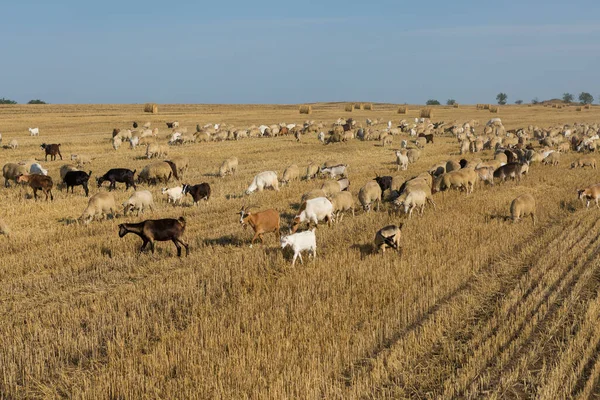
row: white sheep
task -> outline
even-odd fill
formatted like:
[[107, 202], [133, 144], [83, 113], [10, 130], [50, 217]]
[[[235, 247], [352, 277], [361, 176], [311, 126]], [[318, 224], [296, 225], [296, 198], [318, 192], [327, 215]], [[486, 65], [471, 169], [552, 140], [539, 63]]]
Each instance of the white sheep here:
[[265, 171], [260, 173], [255, 176], [252, 182], [246, 191], [246, 194], [250, 194], [256, 191], [256, 190], [261, 191], [265, 188], [272, 187], [275, 191], [279, 191], [279, 184], [276, 172], [272, 171]]
[[409, 162], [408, 156], [401, 151], [397, 151], [395, 152], [396, 156], [397, 170], [398, 172], [401, 168], [403, 170], [407, 170]]
[[130, 147], [131, 149], [135, 149], [139, 143], [139, 137], [137, 136], [135, 136], [131, 138], [130, 143]]
[[369, 181], [360, 189], [358, 197], [364, 211], [369, 212], [373, 203], [377, 202], [377, 211], [379, 211], [381, 200], [382, 192], [381, 188], [377, 182], [373, 181]]
[[514, 199], [511, 204], [510, 209], [511, 217], [514, 223], [525, 217], [530, 215], [533, 221], [534, 227], [536, 223], [535, 217], [536, 209], [536, 204], [535, 199], [532, 195], [528, 194], [524, 194]]
[[351, 192], [347, 191], [331, 194], [330, 200], [333, 206], [333, 213], [335, 214], [335, 218], [336, 222], [341, 222], [345, 211], [351, 211], [354, 218], [355, 212], [355, 201], [353, 197]]
[[299, 168], [296, 164], [292, 164], [285, 169], [281, 180], [282, 184], [289, 184], [291, 181], [296, 180], [299, 178]]
[[179, 187], [167, 188], [162, 188], [161, 193], [167, 195], [167, 202], [170, 203], [180, 203], [183, 197], [184, 197], [183, 192], [183, 186], [177, 186]]
[[154, 211], [154, 203], [152, 195], [150, 191], [146, 190], [141, 190], [133, 193], [128, 200], [123, 203], [124, 209], [124, 216], [130, 211], [136, 211], [136, 215], [137, 217], [141, 211], [143, 213], [145, 208], [149, 208]]
[[238, 161], [237, 157], [231, 157], [224, 160], [219, 169], [219, 177], [223, 177], [228, 174], [235, 174], [237, 170], [238, 166]]
[[114, 136], [116, 137], [112, 138], [112, 146], [114, 150], [118, 150], [122, 143], [120, 136]]
[[407, 192], [409, 193], [404, 193], [393, 202], [397, 206], [404, 206], [404, 213], [407, 214], [409, 219], [411, 218], [413, 210], [419, 206], [419, 214], [422, 215], [426, 204], [428, 202], [433, 205], [434, 209], [436, 205], [430, 195], [423, 190], [411, 190]]
[[116, 206], [114, 197], [112, 193], [104, 192], [99, 192], [92, 196], [89, 201], [88, 205], [78, 220], [86, 224], [98, 217], [102, 220], [109, 212], [114, 218], [116, 210]]
[[285, 236], [281, 238], [281, 248], [283, 249], [288, 246], [289, 246], [293, 249], [294, 253], [292, 264], [292, 268], [295, 264], [296, 258], [299, 257], [302, 264], [303, 264], [302, 257], [300, 253], [303, 251], [309, 251], [312, 255], [314, 260], [316, 257], [316, 248], [317, 250], [316, 242], [315, 227], [311, 230], [305, 231], [292, 234]]

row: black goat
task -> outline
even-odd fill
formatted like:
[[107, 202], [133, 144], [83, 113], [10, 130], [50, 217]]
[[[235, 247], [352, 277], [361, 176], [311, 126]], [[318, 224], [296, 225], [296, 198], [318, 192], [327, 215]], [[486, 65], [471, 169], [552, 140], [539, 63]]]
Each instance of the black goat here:
[[138, 126], [137, 122], [134, 121], [133, 123], [133, 127], [134, 129], [138, 128]]
[[391, 188], [393, 178], [390, 176], [376, 176], [378, 177], [374, 178], [380, 187], [382, 191], [382, 193], [386, 190]]
[[209, 183], [202, 183], [200, 184], [191, 186], [187, 184], [183, 184], [182, 194], [185, 195], [189, 193], [192, 197], [196, 206], [200, 200], [204, 200], [208, 201], [210, 197], [211, 193], [211, 189]]
[[434, 135], [432, 134], [427, 134], [421, 133], [417, 136], [420, 137], [424, 137], [426, 139], [426, 143], [431, 143], [433, 144], [434, 140], [433, 142]]
[[136, 170], [132, 171], [128, 169], [120, 168], [114, 168], [116, 169], [111, 169], [101, 177], [97, 179], [98, 187], [101, 187], [102, 183], [106, 181], [110, 181], [109, 190], [116, 189], [116, 182], [125, 183], [127, 191], [131, 186], [135, 190], [137, 189], [134, 180], [134, 175], [136, 172]]
[[173, 128], [173, 122], [166, 122], [167, 127], [171, 129]]
[[92, 172], [86, 173], [83, 171], [68, 171], [63, 178], [63, 182], [66, 186], [68, 194], [69, 187], [73, 193], [75, 186], [82, 186], [85, 192], [85, 196], [88, 197], [89, 195], [88, 182]]
[[47, 161], [48, 154], [49, 155], [50, 155], [52, 161], [56, 160], [56, 155], [58, 154], [59, 155], [61, 160], [63, 159], [61, 154], [60, 152], [60, 148], [61, 144], [47, 144], [43, 143], [40, 147], [44, 150], [45, 150], [45, 161]]
[[149, 242], [153, 254], [155, 249], [154, 241], [167, 241], [171, 240], [177, 248], [177, 255], [181, 258], [181, 244], [185, 247], [187, 257], [189, 254], [189, 245], [182, 241], [180, 237], [182, 236], [185, 230], [186, 224], [184, 217], [177, 219], [169, 219], [147, 220], [140, 223], [127, 223], [119, 224], [119, 237], [123, 237], [129, 233], [133, 233], [139, 236], [143, 241], [140, 252], [144, 250]]

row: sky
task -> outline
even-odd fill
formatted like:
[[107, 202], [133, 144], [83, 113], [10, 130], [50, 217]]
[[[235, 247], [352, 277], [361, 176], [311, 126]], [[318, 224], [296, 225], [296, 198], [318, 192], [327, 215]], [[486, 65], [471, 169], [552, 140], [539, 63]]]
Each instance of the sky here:
[[430, 98], [444, 102], [451, 98], [463, 104], [494, 102], [497, 92], [507, 93], [508, 101], [559, 98], [564, 93], [590, 92], [597, 99], [600, 95], [600, 38], [600, 1], [512, 1], [448, 1], [354, 0], [156, 1], [6, 0], [0, 8], [0, 96], [23, 103], [36, 98], [52, 103], [267, 103], [288, 104], [329, 101], [360, 101], [402, 103], [423, 103]]

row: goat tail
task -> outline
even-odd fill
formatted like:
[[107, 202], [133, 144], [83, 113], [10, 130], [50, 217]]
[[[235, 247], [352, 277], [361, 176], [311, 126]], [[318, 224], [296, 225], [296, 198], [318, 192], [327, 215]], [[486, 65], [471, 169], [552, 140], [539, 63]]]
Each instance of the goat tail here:
[[178, 221], [183, 225], [184, 229], [186, 225], [186, 221], [184, 217], [182, 216], [178, 218]]

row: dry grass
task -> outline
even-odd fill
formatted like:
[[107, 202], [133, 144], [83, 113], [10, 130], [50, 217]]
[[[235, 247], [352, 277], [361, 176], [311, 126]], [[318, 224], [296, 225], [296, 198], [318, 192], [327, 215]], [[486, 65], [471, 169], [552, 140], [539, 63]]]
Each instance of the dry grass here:
[[299, 108], [299, 113], [302, 114], [311, 114], [312, 112], [312, 106], [310, 105], [301, 105]]
[[146, 103], [144, 106], [144, 112], [151, 113], [155, 114], [158, 113], [158, 105], [155, 103]]
[[[374, 143], [355, 141], [324, 146], [311, 134], [298, 143], [291, 137], [203, 143], [169, 148], [170, 156], [186, 155], [192, 161], [184, 183], [210, 182], [214, 195], [208, 203], [194, 208], [188, 195], [183, 206], [167, 205], [157, 187], [141, 186], [153, 192], [158, 207], [139, 218], [127, 216], [83, 226], [72, 224], [88, 203], [79, 187], [73, 195], [56, 189], [54, 203], [34, 202], [27, 187], [0, 188], [0, 218], [12, 229], [12, 238], [0, 237], [0, 341], [0, 398], [452, 398], [587, 398], [600, 396], [600, 314], [599, 209], [584, 210], [575, 197], [575, 189], [599, 182], [596, 171], [567, 168], [576, 155], [564, 154], [559, 167], [534, 165], [523, 181], [478, 188], [469, 197], [457, 192], [436, 194], [437, 211], [427, 208], [423, 217], [395, 215], [386, 203], [381, 211], [347, 216], [339, 224], [317, 228], [318, 258], [290, 268], [290, 254], [283, 255], [273, 235], [265, 235], [266, 245], [248, 248], [251, 232], [240, 227], [236, 213], [244, 204], [281, 210], [286, 229], [302, 194], [321, 185], [323, 180], [295, 182], [281, 189], [238, 198], [257, 171], [281, 171], [294, 162], [301, 167], [334, 159], [348, 164], [353, 195], [377, 173], [410, 177], [443, 160], [458, 159], [456, 138], [441, 137], [424, 149], [421, 159], [406, 171], [396, 173], [393, 152]], [[137, 105], [68, 106], [48, 105], [41, 109], [34, 106], [0, 106], [4, 141], [19, 138], [18, 150], [0, 149], [2, 163], [42, 157], [40, 142], [62, 143], [63, 157], [80, 152], [95, 157], [91, 169], [95, 177], [112, 167], [142, 168], [150, 162], [142, 158], [144, 149], [113, 151], [109, 140], [113, 127], [130, 127], [132, 122], [150, 120], [155, 127], [176, 119], [184, 126], [220, 122], [241, 126], [301, 121], [297, 106], [161, 105], [161, 115], [144, 115]], [[178, 260], [172, 243], [158, 243], [156, 254], [136, 254], [141, 241], [136, 237], [118, 238], [117, 223], [182, 215], [189, 221], [184, 238], [191, 246], [191, 255]], [[502, 120], [507, 129], [533, 125], [546, 126], [574, 120], [550, 109], [504, 106]], [[387, 224], [404, 222], [403, 254], [372, 255], [370, 245], [376, 230]], [[539, 223], [534, 227], [529, 220], [515, 224], [504, 221], [513, 198], [527, 192], [538, 199]], [[475, 106], [436, 109], [437, 119], [465, 121], [479, 118]], [[315, 119], [330, 123], [340, 116], [340, 103], [319, 104]], [[238, 174], [217, 179], [218, 166], [228, 156], [240, 158]], [[382, 104], [377, 110], [355, 116], [391, 119], [398, 107]], [[600, 118], [597, 107], [576, 115], [578, 122], [597, 122]], [[58, 182], [58, 168], [66, 161], [41, 162]], [[41, 137], [28, 137], [27, 126], [40, 125]], [[120, 185], [115, 195], [119, 203], [130, 196]], [[491, 150], [476, 155], [489, 160]], [[158, 137], [166, 142], [166, 128]]]

